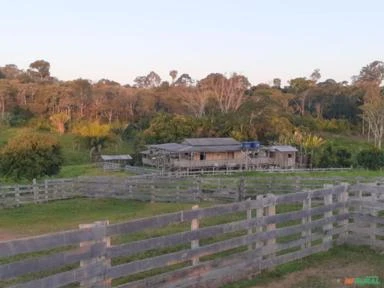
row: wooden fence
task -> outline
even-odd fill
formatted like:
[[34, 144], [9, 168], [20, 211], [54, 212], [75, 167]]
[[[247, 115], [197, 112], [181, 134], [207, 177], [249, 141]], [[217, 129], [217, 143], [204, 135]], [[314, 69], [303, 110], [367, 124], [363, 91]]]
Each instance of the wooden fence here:
[[[80, 229], [10, 241], [0, 242], [0, 287], [47, 287], [52, 288], [67, 285], [71, 287], [117, 287], [122, 288], [157, 287], [161, 288], [204, 287], [218, 287], [223, 284], [256, 274], [265, 269], [329, 249], [338, 244], [356, 242], [384, 248], [382, 237], [384, 230], [384, 219], [380, 211], [384, 210], [384, 193], [381, 187], [365, 184], [351, 185], [344, 184], [316, 190], [280, 195], [260, 195], [254, 200], [250, 200], [200, 209], [196, 206], [191, 210], [168, 214], [116, 224], [108, 224], [108, 220], [86, 225], [80, 225]], [[368, 230], [362, 230], [365, 224]]]
[[133, 200], [159, 202], [189, 202], [212, 201], [227, 202], [240, 201], [246, 198], [254, 199], [259, 195], [270, 193], [279, 194], [294, 193], [300, 191], [318, 189], [328, 184], [336, 185], [343, 182], [347, 182], [353, 184], [374, 181], [379, 185], [384, 184], [384, 179], [380, 178], [375, 179], [359, 177], [320, 177], [316, 178], [310, 177], [257, 177], [253, 176], [243, 177], [220, 176], [216, 177], [192, 177], [144, 176], [122, 177], [98, 176], [100, 177], [83, 177], [67, 179], [47, 180], [42, 183], [35, 182], [31, 185], [18, 185], [0, 186], [0, 207], [10, 207], [28, 203], [40, 203], [52, 200], [65, 199], [79, 196], [84, 197], [129, 199]]
[[0, 185], [0, 207], [8, 207], [19, 206], [23, 204], [34, 203], [41, 203], [50, 201], [55, 200], [72, 198], [77, 196], [81, 196], [78, 192], [76, 186], [75, 188], [76, 182], [74, 179], [57, 179], [53, 180], [46, 180], [42, 183], [38, 183], [34, 180], [32, 184], [18, 185]]

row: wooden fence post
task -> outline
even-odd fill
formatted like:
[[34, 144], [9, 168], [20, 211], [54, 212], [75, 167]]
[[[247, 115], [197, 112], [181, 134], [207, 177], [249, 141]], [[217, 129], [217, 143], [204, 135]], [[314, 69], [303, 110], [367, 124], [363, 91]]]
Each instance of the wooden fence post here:
[[38, 196], [38, 189], [35, 177], [32, 182], [33, 187], [32, 185], [32, 187], [34, 202], [36, 205], [39, 201]]
[[[272, 216], [276, 214], [276, 210], [275, 201], [276, 199], [275, 195], [271, 194], [268, 194], [267, 197], [269, 198], [273, 198], [274, 201], [268, 206], [264, 208], [264, 215], [267, 216]], [[276, 229], [276, 224], [274, 223], [270, 224], [267, 224], [266, 227], [266, 231], [271, 231]], [[266, 241], [266, 246], [268, 246], [276, 244], [276, 238], [272, 238]], [[274, 257], [275, 255], [275, 253], [271, 253], [268, 258]]]
[[111, 260], [105, 257], [106, 248], [110, 246], [110, 237], [106, 237], [106, 228], [110, 221], [98, 221], [92, 224], [80, 224], [79, 227], [81, 229], [91, 229], [95, 240], [80, 243], [80, 247], [91, 246], [97, 243], [102, 243], [103, 247], [95, 252], [95, 258], [80, 261], [80, 267], [85, 267], [92, 264], [99, 263], [105, 268], [103, 273], [92, 278], [81, 281], [80, 286], [83, 287], [93, 287], [97, 288], [101, 287], [106, 288], [111, 287], [112, 280], [105, 277], [105, 273], [111, 266]]
[[156, 186], [152, 185], [150, 187], [150, 194], [151, 200], [150, 198], [150, 203], [155, 203], [155, 196], [156, 198], [155, 191], [155, 187]]
[[[248, 207], [246, 211], [247, 220], [251, 220], [252, 218], [251, 200], [249, 197], [247, 200]], [[248, 229], [248, 235], [252, 235], [253, 233], [253, 228], [251, 227], [249, 228]], [[249, 245], [248, 246], [248, 250], [253, 250], [253, 246], [255, 245], [251, 244]]]
[[20, 192], [19, 185], [16, 185], [15, 188], [15, 198], [16, 206], [19, 207], [20, 205]]
[[[306, 239], [304, 243], [301, 245], [301, 249], [303, 249], [311, 247], [311, 230], [310, 228], [307, 230], [303, 230], [301, 234], [303, 239], [304, 238]], [[311, 209], [312, 202], [311, 199], [311, 194], [309, 191], [307, 198], [303, 200], [303, 211], [307, 211]], [[312, 223], [312, 218], [310, 215], [302, 218], [302, 224]]]
[[[370, 245], [373, 247], [377, 246], [376, 245], [376, 236], [377, 224], [374, 222], [370, 222], [369, 227], [370, 231], [369, 236], [370, 234]], [[377, 203], [378, 199], [378, 197], [377, 193], [373, 192], [371, 192], [371, 196], [370, 199], [371, 203]], [[373, 216], [377, 217], [378, 215], [377, 210], [376, 212], [375, 208], [371, 208], [370, 213], [371, 216]]]
[[133, 200], [133, 188], [131, 184], [130, 183], [128, 188], [129, 194], [129, 199]]
[[[323, 240], [323, 244], [326, 245], [332, 245], [332, 239], [333, 239], [332, 235], [326, 235], [328, 234], [331, 232], [332, 232], [333, 227], [333, 223], [329, 223], [324, 225], [323, 226], [323, 234], [324, 232]], [[332, 193], [324, 195], [324, 206], [331, 205], [333, 202], [333, 194]], [[324, 220], [333, 216], [333, 211], [329, 211], [324, 213]], [[331, 188], [334, 186], [331, 184], [324, 184], [324, 188]]]
[[238, 190], [238, 200], [239, 202], [244, 200], [245, 196], [245, 182], [244, 177], [241, 177], [239, 181]]
[[[192, 219], [191, 224], [191, 231], [198, 230], [199, 228], [199, 219], [195, 218], [196, 219]], [[192, 240], [191, 243], [191, 249], [195, 249], [199, 247], [199, 240]], [[193, 257], [192, 260], [192, 265], [198, 265], [199, 263], [199, 258], [197, 257]], [[192, 210], [196, 210], [200, 208], [199, 207], [198, 205], [194, 205], [192, 208]]]
[[295, 178], [295, 192], [299, 192], [301, 189], [300, 180], [302, 179], [298, 176], [296, 177]]
[[[46, 178], [44, 181], [44, 195], [47, 195], [48, 193], [48, 181]], [[53, 192], [53, 199], [56, 199], [57, 191], [55, 187], [55, 190]]]
[[[349, 197], [348, 192], [349, 184], [344, 182], [340, 184], [344, 186], [344, 191], [340, 194], [338, 196], [338, 202], [340, 202], [344, 204], [344, 206], [343, 207], [339, 209], [339, 214], [347, 214], [349, 211], [347, 204], [348, 204], [348, 199]], [[341, 244], [346, 242], [348, 237], [348, 227], [349, 221], [347, 218], [346, 220], [342, 220], [337, 223], [343, 227], [341, 234], [340, 232], [339, 239], [338, 244]]]
[[[264, 214], [264, 208], [257, 208], [256, 211], [256, 218], [262, 218]], [[255, 229], [255, 233], [259, 233], [263, 232], [263, 226], [261, 225], [257, 225]], [[263, 245], [263, 241], [257, 241], [254, 248], [257, 249], [262, 247]], [[257, 202], [263, 202], [263, 195], [257, 195], [256, 198]], [[262, 257], [259, 257], [260, 261]]]
[[196, 183], [197, 193], [196, 192], [194, 196], [195, 198], [196, 201], [196, 198], [200, 200], [200, 201], [203, 200], [202, 189], [202, 179], [201, 177], [197, 177]]

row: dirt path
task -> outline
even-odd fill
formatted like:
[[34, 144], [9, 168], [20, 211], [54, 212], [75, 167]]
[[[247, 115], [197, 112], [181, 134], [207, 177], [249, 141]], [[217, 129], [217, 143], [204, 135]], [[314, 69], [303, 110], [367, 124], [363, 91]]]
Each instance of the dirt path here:
[[352, 263], [348, 264], [334, 261], [330, 261], [320, 267], [306, 269], [302, 271], [294, 272], [287, 275], [282, 279], [272, 283], [254, 286], [253, 288], [282, 288], [280, 287], [289, 288], [334, 288], [347, 287], [337, 281], [349, 277], [379, 276], [383, 280], [384, 271], [382, 271], [370, 263]]

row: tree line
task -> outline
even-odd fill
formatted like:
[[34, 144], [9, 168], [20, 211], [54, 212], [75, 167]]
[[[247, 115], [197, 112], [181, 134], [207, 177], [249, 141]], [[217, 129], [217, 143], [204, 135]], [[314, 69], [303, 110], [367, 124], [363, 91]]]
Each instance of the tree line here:
[[63, 82], [50, 74], [50, 63], [44, 60], [36, 60], [25, 70], [18, 68], [14, 63], [0, 67], [0, 121], [11, 126], [19, 126], [33, 122], [37, 126], [53, 128], [59, 133], [73, 132], [88, 138], [92, 151], [99, 149], [111, 131], [123, 138], [134, 141], [136, 149], [140, 150], [144, 144], [177, 141], [185, 137], [211, 137], [230, 136], [240, 140], [250, 140], [257, 139], [266, 143], [297, 143], [296, 135], [303, 135], [308, 138], [308, 143], [313, 143], [310, 137], [319, 130], [338, 133], [349, 131], [363, 135], [378, 148], [381, 148], [384, 135], [384, 90], [381, 85], [384, 77], [384, 65], [382, 61], [374, 61], [363, 67], [358, 75], [352, 77], [351, 81], [338, 82], [333, 79], [323, 79], [320, 70], [316, 69], [306, 77], [297, 77], [290, 80], [284, 86], [279, 78], [273, 79], [272, 84], [252, 84], [245, 75], [233, 74], [211, 73], [199, 80], [194, 79], [187, 73], [180, 73], [174, 69], [169, 72], [169, 79], [162, 79], [154, 70], [145, 75], [136, 77], [132, 85], [127, 84], [123, 85], [113, 80], [104, 79], [94, 82], [87, 79], [77, 79]]

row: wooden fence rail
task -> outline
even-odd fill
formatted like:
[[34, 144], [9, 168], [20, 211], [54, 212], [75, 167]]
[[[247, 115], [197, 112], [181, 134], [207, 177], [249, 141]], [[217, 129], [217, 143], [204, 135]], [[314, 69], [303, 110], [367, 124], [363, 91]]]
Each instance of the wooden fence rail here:
[[258, 273], [262, 270], [316, 253], [327, 250], [341, 243], [367, 244], [377, 248], [384, 248], [384, 220], [382, 213], [384, 209], [384, 193], [380, 186], [366, 184], [350, 185], [344, 184], [314, 190], [280, 195], [268, 194], [244, 201], [204, 208], [195, 207], [191, 210], [183, 211], [121, 223], [111, 224], [105, 221], [82, 225], [78, 229], [16, 240], [0, 242], [0, 287], [59, 287], [72, 284], [84, 287], [124, 287], [128, 288], [159, 287], [218, 287], [223, 284]]
[[[384, 179], [380, 178], [374, 179], [358, 177], [351, 178], [347, 177], [335, 177], [331, 178], [323, 177], [316, 178], [304, 177], [191, 177], [170, 177], [164, 176], [147, 178], [141, 177], [83, 177], [67, 179], [47, 180], [40, 184], [34, 181], [32, 185], [0, 185], [0, 207], [11, 207], [31, 203], [43, 203], [48, 201], [78, 197], [113, 198], [157, 202], [199, 202], [203, 200], [208, 201], [230, 202], [239, 201], [249, 198], [256, 199], [258, 195], [271, 193], [278, 194], [294, 193], [300, 191], [318, 189], [329, 183], [335, 185], [345, 182], [353, 184], [374, 181], [378, 184], [384, 184]], [[376, 185], [377, 189], [382, 189]]]

